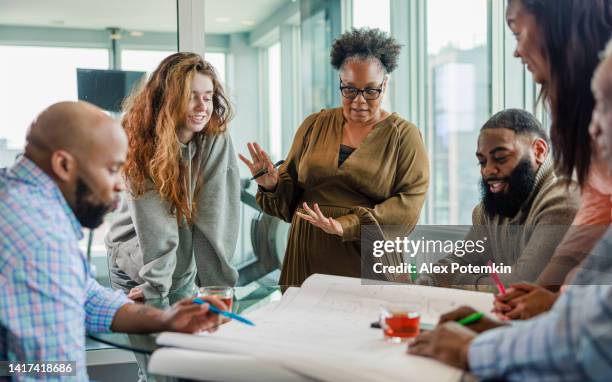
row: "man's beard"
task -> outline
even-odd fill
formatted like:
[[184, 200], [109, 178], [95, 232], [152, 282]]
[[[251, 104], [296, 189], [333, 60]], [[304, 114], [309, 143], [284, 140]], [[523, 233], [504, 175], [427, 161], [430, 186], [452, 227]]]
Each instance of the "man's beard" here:
[[76, 203], [74, 212], [77, 219], [84, 228], [94, 229], [98, 227], [103, 223], [104, 217], [112, 208], [112, 204], [107, 204], [101, 203], [97, 204], [87, 201], [87, 198], [93, 194], [92, 190], [84, 183], [80, 177], [77, 180], [75, 195]]
[[[486, 180], [481, 178], [480, 184], [482, 201], [484, 208], [486, 214], [490, 216], [497, 215], [501, 215], [505, 217], [514, 217], [518, 212], [531, 193], [535, 185], [536, 172], [532, 164], [528, 158], [524, 157], [507, 178], [498, 178], [492, 177]], [[507, 182], [506, 191], [499, 193], [494, 193], [490, 191], [488, 181], [501, 180]]]

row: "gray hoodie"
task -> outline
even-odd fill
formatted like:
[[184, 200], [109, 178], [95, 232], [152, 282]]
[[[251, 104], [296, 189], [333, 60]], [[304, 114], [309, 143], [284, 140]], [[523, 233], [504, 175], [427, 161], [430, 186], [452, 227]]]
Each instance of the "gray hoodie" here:
[[192, 161], [196, 157], [197, 145], [193, 140], [187, 145], [182, 145], [182, 159], [189, 158], [190, 169], [201, 172], [203, 182], [200, 191], [194, 196], [195, 182], [190, 180], [191, 197], [196, 198], [197, 208], [192, 225], [179, 226], [175, 216], [170, 213], [169, 204], [161, 199], [159, 193], [153, 189], [134, 199], [130, 192], [124, 192], [121, 205], [105, 238], [109, 259], [109, 268], [113, 284], [127, 291], [135, 286], [140, 286], [147, 300], [164, 298], [176, 291], [187, 288], [195, 281], [199, 285], [235, 285], [238, 274], [230, 262], [236, 247], [238, 233], [240, 198], [239, 172], [231, 139], [228, 132], [214, 136], [206, 136], [203, 140], [199, 166]]

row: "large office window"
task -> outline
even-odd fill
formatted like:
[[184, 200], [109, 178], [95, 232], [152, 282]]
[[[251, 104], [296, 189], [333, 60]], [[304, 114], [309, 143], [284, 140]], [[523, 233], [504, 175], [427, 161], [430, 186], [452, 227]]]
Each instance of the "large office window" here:
[[205, 52], [205, 59], [214, 67], [217, 72], [222, 83], [225, 84], [226, 82], [226, 54], [219, 52]]
[[[176, 53], [175, 51], [159, 50], [148, 50], [124, 49], [121, 53], [121, 69], [131, 71], [143, 71], [149, 74], [153, 72], [164, 59], [170, 55]], [[226, 64], [225, 53], [215, 52], [207, 52], [205, 55], [205, 59], [213, 65], [217, 72], [222, 83], [225, 83], [226, 78], [225, 67]]]
[[[329, 48], [344, 26], [368, 26], [388, 31], [404, 45], [398, 68], [393, 74], [383, 106], [416, 123], [423, 133], [430, 156], [432, 182], [423, 216], [428, 224], [469, 224], [472, 209], [479, 199], [479, 172], [474, 155], [479, 128], [492, 111], [504, 106], [533, 108], [533, 84], [528, 74], [511, 55], [515, 44], [511, 35], [505, 35], [503, 73], [498, 75], [499, 51], [493, 50], [488, 32], [505, 24], [501, 12], [489, 13], [489, 8], [503, 7], [505, 0], [386, 0], [268, 1], [266, 5], [246, 0], [211, 1], [205, 1], [206, 57], [217, 69], [236, 111], [229, 129], [237, 152], [246, 154], [246, 142], [257, 141], [277, 157], [286, 152], [296, 128], [306, 115], [327, 107], [337, 107], [340, 103], [337, 74], [329, 66]], [[32, 0], [48, 18], [34, 20], [30, 12], [14, 13], [0, 12], [0, 27], [19, 30], [0, 34], [0, 111], [7, 119], [0, 129], [0, 165], [7, 165], [22, 146], [28, 124], [38, 111], [57, 99], [76, 99], [75, 77], [62, 81], [66, 71], [74, 73], [76, 67], [111, 68], [151, 72], [163, 58], [177, 50], [176, 0], [163, 0], [143, 18], [126, 17], [138, 9], [147, 9], [146, 0], [88, 5], [86, 14], [74, 15], [41, 0]], [[242, 213], [240, 240], [234, 263], [249, 262], [251, 221], [254, 211]], [[18, 46], [6, 36], [15, 36], [26, 30], [30, 46]], [[102, 226], [94, 240], [94, 249], [104, 254], [101, 240], [106, 230]], [[118, 25], [120, 38], [111, 42], [107, 25]], [[250, 176], [246, 167], [239, 163], [242, 178]], [[341, 13], [341, 5], [349, 5], [350, 14]], [[352, 20], [340, 20], [340, 15], [347, 15]], [[503, 93], [503, 103], [498, 102], [498, 95]], [[64, 94], [69, 88], [74, 94]]]
[[153, 72], [157, 67], [161, 61], [171, 54], [175, 53], [175, 51], [145, 50], [125, 49], [121, 51], [121, 69], [129, 71], [143, 71], [149, 73]]
[[428, 0], [427, 5], [427, 36], [428, 122], [427, 138], [432, 173], [428, 214], [434, 224], [471, 224], [471, 211], [479, 199], [478, 183], [480, 175], [475, 156], [477, 138], [480, 127], [490, 115], [490, 88], [488, 39], [487, 34], [488, 13], [487, 0]]
[[[0, 167], [7, 166], [13, 163], [15, 156], [22, 151], [28, 126], [36, 115], [43, 109], [55, 102], [67, 100], [76, 101], [78, 97], [77, 86], [77, 68], [101, 69], [109, 69], [109, 53], [107, 49], [97, 49], [58, 47], [18, 46], [0, 46], [0, 57], [11, 58], [0, 60], [0, 99], [0, 113], [3, 117], [5, 122], [0, 125]], [[100, 254], [104, 253], [102, 235], [97, 235], [95, 244]], [[87, 240], [81, 243], [82, 249], [86, 250]]]
[[65, 47], [13, 46], [0, 45], [0, 81], [0, 114], [3, 118], [3, 122], [0, 126], [0, 167], [10, 165], [13, 161], [16, 154], [23, 149], [27, 129], [34, 118], [41, 110], [53, 103], [64, 100], [77, 100], [76, 68], [108, 69], [109, 61], [108, 51], [104, 49], [73, 48]]
[[[282, 125], [282, 117], [287, 115], [284, 108], [285, 97], [296, 98], [286, 90], [291, 87], [286, 83], [288, 60], [292, 59], [290, 45], [293, 40], [291, 34], [292, 28], [299, 23], [300, 2], [281, 0], [263, 2], [243, 0], [212, 1], [206, 0], [204, 14], [206, 58], [218, 71], [235, 112], [235, 116], [230, 123], [229, 129], [236, 152], [248, 156], [247, 143], [256, 141], [275, 159], [282, 155], [284, 129], [296, 129], [293, 125]], [[255, 199], [246, 197], [242, 201], [236, 254], [232, 257], [232, 263], [241, 269], [241, 282], [252, 277], [252, 273], [262, 262], [262, 255], [270, 250], [268, 239], [261, 229], [272, 230], [266, 221], [262, 221], [260, 212], [250, 204]], [[254, 194], [256, 190], [256, 182], [246, 182], [251, 175], [246, 166], [239, 161], [240, 175], [249, 193]], [[281, 98], [281, 85], [284, 94]], [[256, 254], [258, 250], [264, 252]]]
[[390, 9], [390, 0], [353, 0], [352, 9], [353, 26], [357, 28], [363, 27], [376, 28], [386, 32], [391, 32]]
[[[391, 19], [390, 0], [352, 0], [352, 15], [353, 27], [358, 28], [364, 27], [371, 28], [376, 28], [388, 33], [392, 36], [391, 31]], [[387, 90], [382, 101], [382, 108], [386, 110], [391, 110], [391, 93]]]
[[[0, 85], [0, 114], [4, 119], [0, 129], [0, 166], [6, 166], [13, 162], [15, 155], [22, 150], [28, 126], [37, 113], [51, 104], [63, 100], [78, 100], [76, 68], [99, 69], [121, 69], [143, 71], [150, 71], [167, 55], [177, 50], [176, 0], [158, 0], [155, 7], [150, 7], [147, 0], [134, 0], [109, 4], [101, 2], [88, 2], [85, 7], [79, 0], [64, 0], [61, 7], [44, 0], [33, 0], [25, 2], [13, 2], [10, 12], [0, 12]], [[94, 231], [91, 246], [93, 256], [106, 257], [103, 239], [112, 216], [109, 215], [103, 225]], [[132, 16], [145, 8], [149, 9], [144, 17]], [[88, 249], [87, 236], [81, 243], [82, 250]], [[107, 26], [117, 26], [111, 30]], [[38, 12], [32, 12], [33, 6]], [[105, 266], [98, 269], [103, 272]]]
[[[498, 10], [504, 0], [393, 0], [387, 1], [351, 0], [352, 26], [378, 28], [390, 32], [403, 46], [398, 69], [391, 75], [389, 89], [383, 102], [383, 107], [399, 113], [417, 124], [424, 136], [430, 158], [431, 180], [426, 206], [421, 217], [421, 222], [432, 224], [470, 224], [472, 208], [478, 203], [480, 196], [478, 186], [480, 176], [474, 155], [479, 128], [491, 114], [491, 87], [503, 88], [507, 105], [526, 106], [524, 94], [528, 83], [518, 62], [506, 66], [505, 76], [500, 76], [497, 83], [492, 83], [490, 65], [492, 52], [489, 39], [491, 11], [494, 4]], [[496, 26], [504, 25], [505, 21], [498, 18]], [[511, 81], [514, 76], [521, 81]]]

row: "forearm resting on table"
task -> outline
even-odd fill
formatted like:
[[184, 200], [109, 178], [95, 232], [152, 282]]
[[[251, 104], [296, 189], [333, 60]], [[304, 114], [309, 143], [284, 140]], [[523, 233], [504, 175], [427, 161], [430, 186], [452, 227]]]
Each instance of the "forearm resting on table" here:
[[163, 319], [163, 311], [153, 307], [138, 303], [128, 303], [118, 309], [114, 317], [111, 326], [111, 330], [114, 332], [133, 333], [151, 333], [163, 331], [167, 329], [167, 325]]

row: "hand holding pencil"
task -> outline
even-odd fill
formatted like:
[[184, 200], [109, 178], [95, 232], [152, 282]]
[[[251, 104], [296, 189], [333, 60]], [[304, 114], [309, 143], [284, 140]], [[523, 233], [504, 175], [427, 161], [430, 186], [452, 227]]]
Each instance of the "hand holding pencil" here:
[[476, 334], [491, 329], [504, 325], [504, 324], [491, 319], [482, 313], [466, 306], [462, 306], [448, 313], [441, 315], [437, 326], [431, 331], [422, 332], [409, 344], [407, 352], [411, 354], [433, 358], [452, 366], [462, 369], [468, 369], [468, 356], [469, 346]]
[[511, 284], [506, 294], [497, 295], [494, 302], [494, 308], [493, 312], [502, 319], [523, 320], [531, 318], [550, 309], [560, 294], [551, 291], [541, 286], [528, 283], [517, 283]]
[[269, 191], [273, 191], [275, 189], [278, 182], [278, 170], [276, 166], [282, 163], [273, 164], [268, 155], [256, 142], [249, 142], [247, 145], [251, 158], [250, 160], [241, 154], [239, 154], [239, 158], [247, 165], [254, 179], [260, 186]]
[[[451, 321], [456, 321], [474, 331], [480, 333], [504, 325], [503, 323], [494, 320], [467, 306], [462, 306], [454, 310], [440, 316], [439, 323], [440, 324]], [[474, 318], [478, 317], [478, 319], [469, 320], [469, 318]]]

